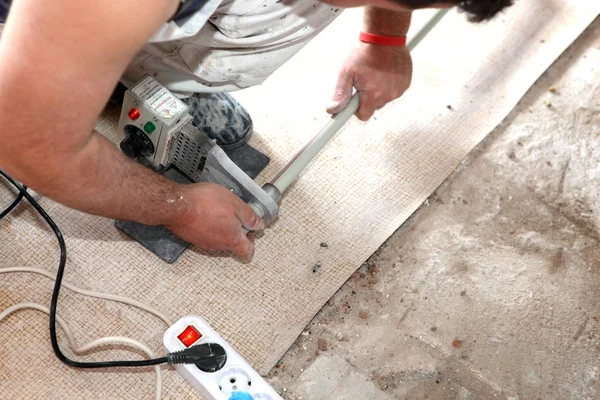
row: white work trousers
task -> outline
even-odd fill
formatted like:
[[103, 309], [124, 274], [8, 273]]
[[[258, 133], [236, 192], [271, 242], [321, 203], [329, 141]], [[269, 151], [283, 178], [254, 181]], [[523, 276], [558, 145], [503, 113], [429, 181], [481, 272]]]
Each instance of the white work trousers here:
[[122, 82], [128, 87], [147, 73], [153, 76], [178, 96], [185, 97], [197, 92], [219, 92], [232, 91], [260, 84], [338, 16], [343, 10], [312, 0], [209, 0], [205, 7], [185, 22], [165, 24], [132, 61], [124, 74]]

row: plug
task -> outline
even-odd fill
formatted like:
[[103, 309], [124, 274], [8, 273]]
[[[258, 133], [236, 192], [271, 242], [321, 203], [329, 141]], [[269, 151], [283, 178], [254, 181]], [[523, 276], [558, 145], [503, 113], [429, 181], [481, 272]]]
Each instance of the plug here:
[[167, 356], [167, 362], [170, 364], [195, 364], [201, 371], [210, 373], [218, 371], [223, 368], [227, 360], [227, 355], [225, 349], [220, 345], [216, 343], [204, 343], [192, 346], [186, 349], [180, 351], [169, 353]]

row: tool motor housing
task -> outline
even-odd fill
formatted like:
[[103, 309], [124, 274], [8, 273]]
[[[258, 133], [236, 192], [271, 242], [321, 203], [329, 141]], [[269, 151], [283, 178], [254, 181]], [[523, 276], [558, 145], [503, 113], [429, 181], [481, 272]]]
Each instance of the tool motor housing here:
[[123, 132], [125, 137], [120, 146], [122, 151], [128, 156], [135, 159], [145, 159], [155, 170], [166, 170], [172, 163], [174, 154], [173, 146], [181, 131], [187, 126], [191, 126], [193, 118], [188, 114], [188, 106], [153, 78], [147, 74], [131, 88], [125, 92], [118, 128], [118, 132]]

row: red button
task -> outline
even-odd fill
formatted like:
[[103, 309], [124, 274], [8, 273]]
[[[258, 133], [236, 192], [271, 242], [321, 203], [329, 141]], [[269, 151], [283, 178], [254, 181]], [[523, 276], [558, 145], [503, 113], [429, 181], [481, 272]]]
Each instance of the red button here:
[[187, 326], [187, 328], [179, 335], [176, 337], [187, 347], [189, 347], [201, 338], [202, 338], [202, 334], [196, 330], [193, 326]]
[[141, 115], [140, 111], [137, 109], [133, 108], [129, 111], [128, 115], [131, 120], [137, 120]]

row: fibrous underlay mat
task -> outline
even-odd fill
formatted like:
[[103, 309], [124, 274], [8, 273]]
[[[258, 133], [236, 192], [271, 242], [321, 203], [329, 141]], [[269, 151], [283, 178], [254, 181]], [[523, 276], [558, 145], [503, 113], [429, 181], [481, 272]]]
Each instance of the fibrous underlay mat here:
[[[40, 201], [64, 233], [69, 253], [65, 281], [87, 289], [120, 294], [154, 306], [174, 320], [185, 314], [200, 314], [263, 374], [281, 357], [309, 321], [346, 279], [391, 235], [463, 159], [472, 148], [506, 116], [533, 83], [600, 13], [599, 1], [519, 0], [515, 6], [491, 23], [479, 25], [467, 24], [464, 15], [452, 11], [414, 52], [415, 70], [413, 85], [403, 98], [382, 110], [367, 124], [352, 120], [283, 197], [280, 218], [258, 239], [255, 260], [247, 265], [230, 258], [210, 256], [196, 249], [188, 250], [175, 264], [168, 265], [117, 230], [111, 220], [85, 215], [41, 197]], [[254, 118], [256, 133], [252, 143], [273, 158], [271, 164], [259, 178], [261, 184], [269, 179], [328, 121], [324, 111], [334, 85], [338, 66], [355, 42], [360, 25], [360, 11], [347, 11], [260, 88], [253, 88], [236, 94]], [[81, 371], [67, 367], [56, 360], [50, 347], [46, 315], [36, 311], [19, 311], [0, 323], [0, 399], [81, 399], [96, 398], [133, 399], [152, 398], [155, 378], [152, 369]], [[159, 319], [129, 306], [85, 297], [63, 288], [58, 312], [70, 325], [79, 343], [110, 335], [130, 336], [146, 344], [157, 354], [162, 354], [162, 335], [166, 328]], [[27, 204], [22, 204], [0, 224], [0, 267], [33, 266], [56, 272], [59, 249], [51, 231]], [[52, 282], [43, 276], [19, 273], [0, 276], [0, 310], [24, 300], [49, 305]], [[163, 398], [197, 398], [189, 385], [172, 369], [165, 366]], [[87, 360], [142, 358], [141, 354], [109, 346], [83, 357]], [[111, 109], [98, 122], [98, 129], [116, 142], [117, 110]], [[0, 204], [7, 204], [15, 193], [0, 185]], [[59, 329], [60, 346], [70, 355], [64, 333]], [[416, 25], [422, 22], [422, 13], [417, 13]]]

